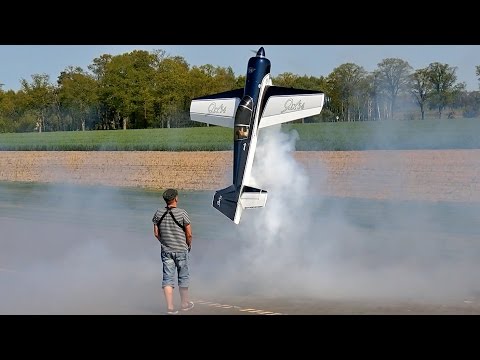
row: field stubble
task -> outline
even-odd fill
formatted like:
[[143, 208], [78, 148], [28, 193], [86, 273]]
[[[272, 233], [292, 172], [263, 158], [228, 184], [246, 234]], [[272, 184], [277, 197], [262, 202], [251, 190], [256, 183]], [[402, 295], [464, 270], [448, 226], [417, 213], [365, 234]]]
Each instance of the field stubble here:
[[[326, 196], [353, 197], [378, 199], [480, 202], [480, 149], [469, 150], [385, 150], [363, 151], [295, 151], [293, 157], [309, 176], [312, 191]], [[197, 152], [125, 151], [60, 152], [50, 151], [0, 151], [0, 181], [42, 182], [131, 187], [159, 190], [171, 187], [186, 190], [216, 190], [229, 185], [231, 179], [232, 151]]]

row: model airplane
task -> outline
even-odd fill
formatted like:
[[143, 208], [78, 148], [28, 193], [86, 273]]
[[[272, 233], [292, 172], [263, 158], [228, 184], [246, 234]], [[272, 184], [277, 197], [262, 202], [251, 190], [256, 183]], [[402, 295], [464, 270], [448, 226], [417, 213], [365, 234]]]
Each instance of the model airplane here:
[[324, 101], [324, 92], [318, 91], [273, 86], [270, 74], [271, 62], [265, 56], [263, 46], [257, 52], [255, 57], [251, 57], [248, 62], [245, 87], [240, 89], [209, 95], [193, 99], [190, 108], [191, 120], [225, 127], [234, 128], [233, 165], [233, 184], [226, 188], [216, 191], [214, 195], [212, 205], [235, 223], [239, 224], [243, 210], [247, 208], [265, 207], [268, 192], [248, 185], [254, 158], [259, 129], [266, 127], [320, 114]]

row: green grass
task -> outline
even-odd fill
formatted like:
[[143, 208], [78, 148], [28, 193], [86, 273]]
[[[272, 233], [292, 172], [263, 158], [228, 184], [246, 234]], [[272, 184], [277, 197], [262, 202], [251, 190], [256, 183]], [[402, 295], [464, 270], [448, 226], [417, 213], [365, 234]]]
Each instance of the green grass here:
[[23, 133], [16, 133], [0, 134], [0, 150], [10, 150], [23, 151], [30, 150], [53, 151], [118, 151], [122, 150], [133, 151], [201, 151], [224, 150], [232, 148], [231, 140], [232, 136], [232, 129], [212, 127], [196, 128], [154, 129], [130, 130], [107, 130], [63, 132]]
[[[298, 131], [299, 137], [295, 145], [298, 151], [337, 150], [404, 149], [461, 149], [480, 148], [480, 119], [446, 119], [444, 120], [385, 121], [373, 122], [330, 123], [303, 124], [291, 123], [281, 125], [283, 132]], [[28, 151], [32, 150], [51, 151], [174, 151], [217, 151], [232, 150], [233, 129], [212, 126], [206, 127], [162, 129], [91, 131], [32, 133], [0, 133], [0, 151]]]
[[461, 149], [480, 148], [480, 119], [448, 119], [443, 120], [384, 121], [372, 122], [329, 123], [315, 124], [286, 124], [282, 125], [284, 131], [296, 130], [300, 136], [296, 144], [296, 150], [335, 150], [339, 151], [346, 150], [369, 150], [390, 149], [394, 150], [405, 149]]

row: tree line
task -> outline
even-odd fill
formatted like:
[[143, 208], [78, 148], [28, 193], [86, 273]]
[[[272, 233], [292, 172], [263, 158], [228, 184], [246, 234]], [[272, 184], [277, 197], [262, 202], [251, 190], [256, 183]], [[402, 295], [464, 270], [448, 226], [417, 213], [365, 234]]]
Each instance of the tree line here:
[[[222, 67], [210, 65], [190, 66], [183, 57], [167, 55], [164, 50], [145, 51], [135, 50], [131, 52], [113, 56], [106, 53], [94, 59], [86, 71], [80, 67], [68, 66], [53, 83], [48, 74], [33, 74], [30, 80], [20, 79], [21, 87], [18, 91], [0, 89], [0, 132], [61, 131], [104, 129], [131, 129], [202, 126], [206, 125], [190, 121], [189, 110], [191, 99], [209, 94], [244, 87], [245, 75], [235, 76], [231, 67]], [[309, 122], [332, 121], [373, 121], [393, 119], [425, 118], [426, 111], [434, 112], [436, 117], [459, 115], [463, 117], [478, 117], [480, 113], [480, 91], [466, 91], [466, 84], [457, 81], [456, 68], [436, 61], [425, 68], [413, 69], [408, 62], [397, 58], [387, 58], [378, 63], [375, 71], [369, 72], [355, 63], [346, 63], [337, 67], [327, 76], [302, 76], [287, 72], [272, 78], [274, 85], [324, 91], [326, 96], [325, 107], [320, 115], [304, 120]], [[480, 78], [480, 64], [476, 69], [476, 75]]]

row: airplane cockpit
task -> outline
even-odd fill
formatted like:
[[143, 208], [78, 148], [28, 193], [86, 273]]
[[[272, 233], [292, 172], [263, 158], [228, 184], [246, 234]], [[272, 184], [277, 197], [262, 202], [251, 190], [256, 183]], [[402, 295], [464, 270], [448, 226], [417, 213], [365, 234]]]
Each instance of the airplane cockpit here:
[[253, 110], [253, 100], [249, 95], [245, 95], [240, 102], [235, 115], [234, 126], [234, 140], [243, 140], [248, 138], [250, 133], [249, 128], [250, 130], [250, 126]]

